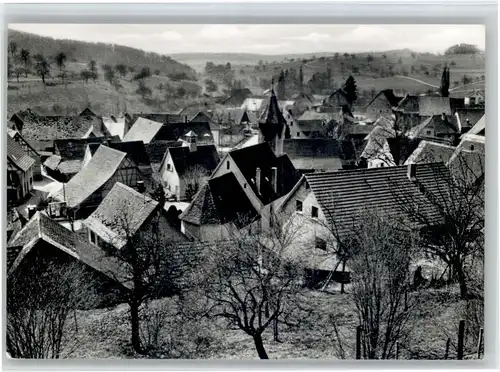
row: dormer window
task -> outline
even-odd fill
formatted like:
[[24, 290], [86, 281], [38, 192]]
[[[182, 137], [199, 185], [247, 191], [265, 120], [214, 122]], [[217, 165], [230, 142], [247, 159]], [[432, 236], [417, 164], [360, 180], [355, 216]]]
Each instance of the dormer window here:
[[312, 206], [311, 211], [311, 217], [316, 218], [318, 218], [318, 208], [314, 206]]

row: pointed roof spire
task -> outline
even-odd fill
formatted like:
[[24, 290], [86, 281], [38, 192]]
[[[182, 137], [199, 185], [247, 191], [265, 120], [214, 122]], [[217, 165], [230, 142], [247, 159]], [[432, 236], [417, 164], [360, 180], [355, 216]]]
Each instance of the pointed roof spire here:
[[272, 96], [275, 95], [274, 88], [274, 77], [273, 75], [271, 82], [271, 94]]

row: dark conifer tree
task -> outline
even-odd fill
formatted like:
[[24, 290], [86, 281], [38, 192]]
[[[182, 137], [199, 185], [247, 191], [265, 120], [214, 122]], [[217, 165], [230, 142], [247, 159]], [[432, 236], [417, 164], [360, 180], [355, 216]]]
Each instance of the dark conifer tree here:
[[349, 99], [350, 104], [353, 104], [357, 99], [357, 87], [356, 82], [353, 76], [352, 75], [347, 78], [347, 79], [343, 87], [343, 89], [347, 95], [348, 101]]

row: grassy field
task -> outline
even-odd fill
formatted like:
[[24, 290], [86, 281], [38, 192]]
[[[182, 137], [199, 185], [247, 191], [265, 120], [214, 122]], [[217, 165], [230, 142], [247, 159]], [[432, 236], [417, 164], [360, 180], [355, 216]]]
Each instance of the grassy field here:
[[[291, 328], [283, 326], [280, 329], [280, 342], [274, 342], [269, 331], [264, 336], [264, 342], [270, 359], [340, 359], [331, 322], [331, 316], [335, 315], [343, 343], [346, 359], [355, 358], [355, 330], [358, 323], [351, 294], [316, 292], [306, 292], [305, 297], [308, 305], [314, 306], [314, 312], [297, 327]], [[429, 289], [423, 291], [421, 304], [411, 320], [412, 327], [409, 341], [400, 345], [400, 358], [405, 359], [417, 358], [430, 359], [443, 359], [446, 341], [449, 336], [452, 340], [450, 357], [454, 359], [460, 304], [456, 290]], [[113, 308], [78, 312], [77, 317], [78, 330], [77, 335], [65, 349], [73, 352], [67, 356], [74, 358], [133, 358], [142, 357], [133, 353], [129, 340], [128, 306], [123, 304]], [[188, 337], [192, 339], [201, 335], [207, 339], [206, 344], [197, 350], [192, 357], [208, 359], [258, 359], [251, 337], [239, 330], [229, 328], [221, 321], [199, 321], [193, 324], [180, 325], [171, 314], [168, 318], [165, 325], [166, 335], [172, 338], [168, 344], [175, 344], [175, 337]], [[156, 306], [162, 306], [173, 314], [176, 304], [171, 298], [156, 301]]]

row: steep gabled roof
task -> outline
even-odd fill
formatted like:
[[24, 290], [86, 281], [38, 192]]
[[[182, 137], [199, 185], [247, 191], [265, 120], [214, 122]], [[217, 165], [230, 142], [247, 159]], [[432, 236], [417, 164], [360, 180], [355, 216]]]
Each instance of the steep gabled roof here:
[[190, 151], [187, 146], [170, 148], [168, 150], [172, 159], [175, 169], [179, 176], [183, 176], [187, 172], [194, 167], [199, 167], [200, 169], [205, 171], [208, 177], [217, 166], [220, 160], [216, 147], [213, 145], [198, 145], [195, 151]]
[[163, 125], [161, 122], [150, 120], [143, 117], [139, 117], [130, 129], [123, 138], [123, 142], [136, 141], [141, 141], [146, 144], [152, 141]]
[[468, 134], [479, 135], [485, 135], [485, 123], [486, 125], [485, 115], [483, 115], [469, 131]]
[[24, 172], [28, 171], [35, 163], [35, 159], [27, 155], [24, 151], [21, 145], [15, 141], [12, 137], [8, 135], [7, 138], [7, 159], [12, 163], [18, 168]]
[[77, 206], [83, 202], [102, 186], [113, 176], [120, 166], [127, 155], [126, 153], [101, 145], [97, 150], [86, 166], [81, 169], [70, 181], [65, 184], [65, 190], [61, 189], [54, 194], [54, 198], [63, 201], [65, 196], [68, 207], [72, 208]]
[[383, 96], [388, 101], [392, 108], [393, 107], [397, 107], [399, 103], [404, 97], [397, 96], [395, 95], [393, 90], [391, 89], [384, 89], [379, 92], [370, 102], [367, 106], [368, 108], [378, 97]]
[[131, 290], [132, 284], [128, 277], [126, 265], [122, 262], [112, 256], [106, 255], [104, 251], [98, 247], [82, 239], [79, 234], [75, 233], [64, 227], [41, 212], [37, 212], [9, 243], [7, 250], [19, 250], [15, 248], [21, 248], [18, 254], [11, 255], [11, 261], [8, 266], [9, 268], [9, 275], [16, 270], [19, 265], [26, 256], [40, 240], [42, 240], [55, 247], [95, 270], [103, 274], [127, 288]]
[[273, 140], [276, 136], [281, 139], [283, 131], [286, 124], [286, 120], [283, 115], [279, 107], [277, 98], [273, 90], [272, 90], [270, 99], [268, 104], [265, 109], [262, 113], [259, 119], [259, 128], [263, 135], [265, 141], [269, 141]]
[[455, 147], [435, 142], [423, 140], [419, 144], [418, 146], [406, 161], [405, 164], [406, 165], [410, 163], [434, 163], [441, 162], [446, 163], [451, 157], [455, 151]]
[[401, 166], [365, 169], [348, 170], [335, 172], [310, 173], [304, 175], [305, 180], [309, 185], [327, 219], [334, 222], [340, 234], [352, 232], [356, 222], [366, 210], [378, 211], [388, 218], [406, 215], [400, 207], [403, 198], [409, 197], [417, 203], [421, 209], [431, 219], [439, 219], [439, 213], [435, 207], [422, 193], [420, 185], [427, 190], [438, 193], [450, 186], [444, 181], [448, 169], [441, 163], [416, 165], [416, 177], [414, 182], [409, 179], [407, 173], [407, 166]]
[[458, 125], [456, 116], [452, 115], [446, 116], [443, 119], [442, 115], [434, 115], [424, 119], [421, 123], [413, 127], [409, 130], [407, 135], [412, 138], [412, 137], [425, 136], [424, 130], [432, 128], [436, 133], [436, 135], [443, 134], [455, 134], [459, 133]]
[[213, 137], [211, 129], [209, 122], [174, 122], [172, 123], [168, 123], [162, 126], [155, 136], [153, 141], [175, 141], [183, 138], [189, 131], [193, 131], [197, 135], [197, 139], [198, 143], [207, 142], [213, 142]]
[[68, 160], [83, 159], [86, 150], [87, 144], [92, 143], [96, 143], [98, 144], [116, 141], [116, 142], [120, 141], [119, 136], [107, 137], [101, 137], [78, 138], [68, 139], [54, 139], [54, 153], [60, 156], [62, 160]]
[[[293, 187], [299, 178], [298, 173], [287, 155], [277, 157], [267, 142], [231, 151], [229, 154], [245, 178], [248, 184], [264, 205], [266, 205], [289, 192]], [[271, 183], [271, 170], [272, 166], [278, 168], [278, 178], [282, 181], [278, 182], [279, 187], [278, 194], [274, 193]], [[259, 167], [261, 171], [261, 182], [260, 193], [257, 192], [256, 179], [256, 170]]]
[[134, 236], [153, 213], [159, 211], [158, 202], [147, 196], [138, 192], [131, 188], [117, 181], [98, 207], [83, 223], [107, 242], [120, 249], [126, 244], [127, 236]]
[[145, 148], [148, 154], [151, 164], [160, 164], [162, 161], [168, 148], [174, 147], [178, 147], [182, 146], [182, 141], [156, 141], [146, 144], [145, 143]]
[[180, 218], [185, 221], [199, 226], [206, 224], [224, 224], [233, 222], [239, 229], [250, 223], [259, 217], [258, 213], [252, 205], [233, 173], [228, 173], [219, 177], [209, 180], [196, 195], [194, 199], [186, 210], [181, 214]]

